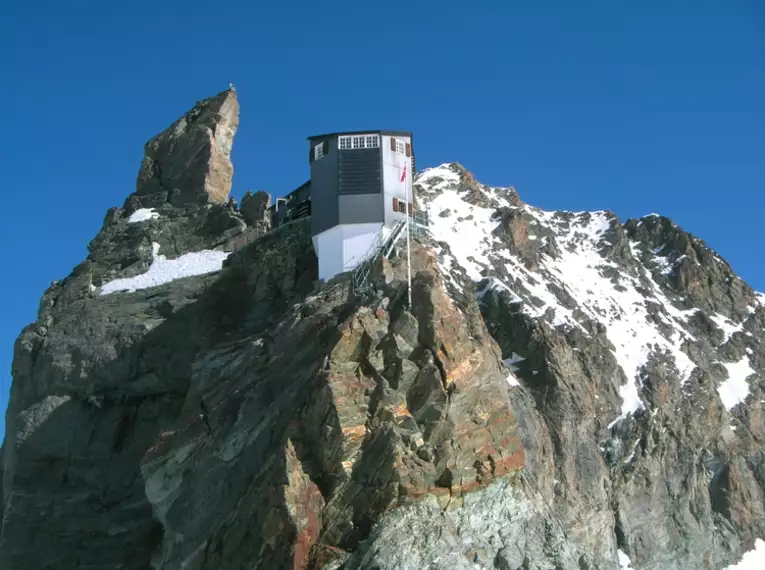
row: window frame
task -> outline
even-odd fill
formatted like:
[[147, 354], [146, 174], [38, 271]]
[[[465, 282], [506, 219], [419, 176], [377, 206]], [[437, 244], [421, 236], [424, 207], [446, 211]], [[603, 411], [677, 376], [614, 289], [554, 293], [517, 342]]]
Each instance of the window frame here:
[[338, 136], [338, 150], [359, 150], [376, 148], [380, 148], [380, 135], [372, 133], [370, 134], [364, 134], [344, 135]]
[[392, 197], [392, 212], [400, 214], [407, 214], [412, 217], [414, 217], [414, 203], [409, 203], [396, 197]]

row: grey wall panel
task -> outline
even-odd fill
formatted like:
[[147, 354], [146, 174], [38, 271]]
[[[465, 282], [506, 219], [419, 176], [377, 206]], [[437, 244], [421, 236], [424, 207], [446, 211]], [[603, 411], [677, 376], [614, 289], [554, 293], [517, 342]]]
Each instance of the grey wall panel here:
[[382, 194], [361, 194], [343, 195], [339, 196], [339, 224], [383, 222], [384, 218], [382, 199]]
[[334, 150], [339, 153], [338, 168], [338, 194], [365, 194], [380, 193], [382, 190], [381, 157], [380, 147], [370, 149], [348, 149], [340, 151]]
[[[312, 221], [312, 235], [316, 235], [332, 227], [336, 226], [339, 222], [338, 202], [337, 198], [338, 188], [338, 160], [337, 139], [329, 139], [327, 155], [311, 163], [311, 199]], [[321, 141], [312, 141], [312, 146]]]

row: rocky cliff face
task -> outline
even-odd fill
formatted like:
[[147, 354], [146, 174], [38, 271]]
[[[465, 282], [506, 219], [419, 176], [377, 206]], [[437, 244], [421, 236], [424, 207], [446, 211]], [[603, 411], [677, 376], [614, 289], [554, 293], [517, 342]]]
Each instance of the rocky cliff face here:
[[723, 569], [765, 535], [765, 397], [765, 305], [707, 245], [658, 215], [620, 223], [611, 213], [546, 212], [523, 203], [513, 189], [483, 186], [459, 165], [444, 165], [418, 174], [417, 204], [431, 213], [430, 235], [413, 245], [412, 308], [406, 306], [406, 262], [398, 256], [374, 263], [369, 293], [356, 294], [347, 275], [318, 284], [308, 221], [269, 231], [266, 194], [247, 195], [240, 211], [228, 197], [231, 179], [229, 154], [239, 115], [233, 92], [209, 98], [148, 143], [136, 193], [108, 214], [83, 263], [44, 294], [37, 321], [22, 331], [16, 346], [3, 464], [0, 568], [227, 569], [611, 569], [631, 563], [632, 569]]
[[734, 274], [729, 265], [697, 238], [686, 233], [666, 218], [654, 215], [622, 224], [609, 212], [546, 212], [520, 202], [514, 190], [478, 186], [461, 166], [444, 166], [421, 174], [419, 195], [429, 202], [434, 237], [441, 242], [440, 265], [449, 276], [453, 295], [477, 295], [487, 327], [520, 381], [520, 388], [529, 392], [550, 436], [535, 430], [523, 431], [529, 439], [552, 446], [553, 511], [574, 542], [583, 541], [602, 561], [616, 547], [631, 559], [633, 568], [722, 568], [764, 534], [763, 382], [765, 315], [764, 300]]

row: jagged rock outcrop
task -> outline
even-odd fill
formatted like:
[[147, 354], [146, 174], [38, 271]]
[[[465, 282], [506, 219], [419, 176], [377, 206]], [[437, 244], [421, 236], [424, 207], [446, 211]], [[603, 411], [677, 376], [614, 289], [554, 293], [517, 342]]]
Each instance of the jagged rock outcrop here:
[[239, 105], [235, 91], [231, 89], [198, 103], [167, 129], [146, 143], [145, 154], [138, 177], [136, 197], [159, 195], [174, 206], [210, 203], [225, 203], [228, 199], [233, 177], [233, 167], [230, 157], [234, 137], [239, 125]]
[[271, 203], [271, 198], [268, 193], [261, 191], [254, 193], [248, 190], [242, 198], [240, 210], [245, 222], [250, 226], [264, 232], [269, 230], [271, 226], [271, 218], [269, 210]]
[[678, 294], [686, 297], [688, 307], [698, 307], [707, 312], [717, 313], [736, 320], [746, 320], [753, 301], [753, 290], [736, 276], [730, 265], [709, 248], [702, 240], [683, 231], [669, 219], [655, 214], [638, 220], [630, 220], [625, 224], [626, 236], [640, 244], [644, 256], [652, 254], [654, 272], [658, 281]]
[[308, 219], [270, 231], [265, 193], [245, 196], [240, 212], [227, 198], [224, 165], [236, 125], [234, 95], [227, 92], [208, 100], [149, 143], [136, 194], [109, 212], [83, 263], [44, 294], [37, 321], [23, 330], [16, 344], [5, 444], [2, 449], [0, 568], [240, 569], [244, 568], [305, 570], [526, 569], [612, 569], [629, 556], [633, 570], [720, 570], [765, 536], [765, 384], [765, 305], [758, 295], [699, 240], [658, 215], [622, 223], [611, 213], [546, 212], [523, 203], [514, 189], [483, 186], [460, 165], [444, 165], [417, 175], [416, 204], [430, 213], [430, 234], [412, 244], [412, 306], [407, 308], [405, 255], [373, 263], [369, 291], [360, 295], [347, 275], [319, 284]]
[[104, 284], [146, 273], [156, 259], [176, 260], [186, 254], [212, 250], [229, 252], [247, 243], [269, 229], [263, 226], [249, 228], [234, 202], [227, 199], [231, 186], [231, 168], [230, 153], [234, 134], [238, 125], [238, 104], [234, 91], [226, 91], [199, 103], [188, 113], [146, 144], [146, 154], [139, 173], [137, 190], [128, 197], [122, 207], [110, 208], [105, 215], [101, 230], [88, 246], [88, 256], [65, 280], [54, 282], [44, 296], [42, 306], [46, 307], [58, 302], [66, 303], [95, 296]]

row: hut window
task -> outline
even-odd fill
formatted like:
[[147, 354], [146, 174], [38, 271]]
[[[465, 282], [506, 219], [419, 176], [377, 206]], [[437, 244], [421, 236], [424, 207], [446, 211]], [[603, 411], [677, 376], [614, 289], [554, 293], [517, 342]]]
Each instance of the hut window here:
[[343, 150], [350, 149], [377, 148], [379, 147], [379, 135], [348, 135], [339, 137], [339, 149]]

